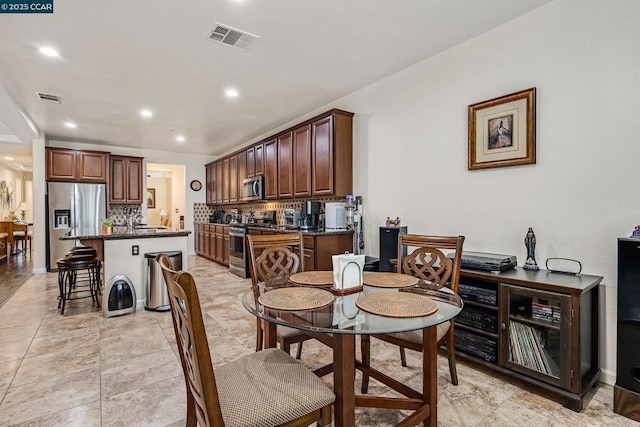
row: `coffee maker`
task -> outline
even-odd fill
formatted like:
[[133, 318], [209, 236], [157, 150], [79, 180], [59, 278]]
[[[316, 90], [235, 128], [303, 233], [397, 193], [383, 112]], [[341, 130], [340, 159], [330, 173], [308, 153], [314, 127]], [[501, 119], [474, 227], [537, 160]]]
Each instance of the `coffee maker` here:
[[305, 201], [302, 206], [302, 210], [299, 227], [302, 230], [317, 230], [318, 228], [319, 219], [321, 207], [321, 203], [316, 201]]

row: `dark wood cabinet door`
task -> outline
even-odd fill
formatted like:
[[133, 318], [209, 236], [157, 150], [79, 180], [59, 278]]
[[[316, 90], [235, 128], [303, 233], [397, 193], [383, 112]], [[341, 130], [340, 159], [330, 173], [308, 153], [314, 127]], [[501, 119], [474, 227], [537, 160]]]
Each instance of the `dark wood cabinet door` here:
[[242, 186], [244, 179], [248, 178], [247, 171], [248, 169], [247, 164], [248, 160], [247, 159], [247, 151], [242, 152], [238, 153], [238, 197], [241, 198], [242, 194]]
[[315, 271], [315, 253], [313, 249], [306, 249], [305, 247], [304, 252], [304, 271]]
[[127, 200], [131, 203], [142, 203], [143, 199], [142, 194], [142, 158], [129, 158], [126, 171], [127, 177], [127, 189], [128, 193]]
[[294, 197], [311, 196], [311, 126], [307, 125], [293, 131], [293, 193]]
[[255, 151], [254, 147], [251, 147], [246, 150], [246, 178], [253, 177], [255, 176]]
[[228, 203], [230, 200], [230, 187], [229, 183], [230, 159], [226, 158], [222, 160], [222, 175], [223, 179], [222, 188], [223, 195], [222, 199], [223, 203]]
[[274, 139], [264, 143], [264, 174], [265, 178], [264, 187], [264, 199], [277, 199], [278, 195], [277, 184], [277, 143], [276, 139]]
[[46, 150], [46, 179], [50, 181], [74, 181], [76, 178], [76, 151], [72, 150], [51, 148], [47, 147]]
[[126, 159], [120, 157], [112, 156], [110, 160], [110, 168], [109, 201], [117, 203], [127, 203], [126, 185], [127, 187], [126, 178], [126, 169], [127, 165]]
[[277, 138], [278, 158], [278, 174], [278, 198], [289, 198], [293, 197], [293, 132], [288, 132], [285, 134], [281, 135]]
[[143, 202], [142, 191], [142, 170], [143, 158], [120, 156], [110, 156], [110, 162], [109, 201], [113, 203], [131, 203], [140, 204]]
[[215, 163], [211, 164], [205, 165], [206, 171], [206, 180], [205, 178], [206, 195], [205, 199], [207, 204], [215, 203]]
[[103, 183], [107, 182], [109, 161], [109, 153], [103, 152], [77, 151], [77, 180], [83, 182], [90, 182]]
[[223, 264], [228, 265], [229, 263], [229, 250], [230, 238], [228, 234], [223, 236], [223, 253], [222, 260]]
[[238, 202], [238, 155], [233, 155], [229, 157], [229, 174], [228, 178], [229, 184], [229, 202]]
[[312, 172], [312, 192], [314, 196], [323, 195], [333, 195], [334, 176], [333, 153], [334, 148], [333, 133], [333, 116], [328, 116], [312, 123], [313, 140], [312, 145], [312, 161], [313, 165]]
[[223, 169], [222, 160], [215, 163], [216, 178], [215, 185], [216, 190], [215, 191], [215, 203], [223, 203], [223, 190], [224, 184], [223, 173]]
[[264, 145], [261, 143], [254, 146], [255, 168], [254, 172], [255, 176], [260, 175], [265, 173], [264, 168]]

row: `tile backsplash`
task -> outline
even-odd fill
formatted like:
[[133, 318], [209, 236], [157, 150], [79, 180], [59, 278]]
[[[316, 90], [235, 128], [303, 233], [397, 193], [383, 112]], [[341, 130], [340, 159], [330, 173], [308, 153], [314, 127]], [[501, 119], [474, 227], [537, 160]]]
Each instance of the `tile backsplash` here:
[[113, 220], [117, 224], [126, 224], [128, 216], [123, 212], [123, 208], [127, 208], [127, 211], [132, 208], [137, 209], [138, 212], [142, 212], [142, 205], [126, 205], [110, 204], [108, 208], [108, 217]]
[[308, 200], [318, 201], [322, 203], [333, 202], [343, 202], [346, 198], [332, 197], [330, 198], [298, 199], [277, 201], [267, 201], [252, 203], [245, 203], [234, 205], [208, 205], [204, 203], [194, 203], [194, 222], [208, 222], [209, 216], [212, 215], [214, 210], [224, 210], [227, 214], [231, 214], [231, 209], [238, 208], [242, 214], [248, 214], [250, 210], [275, 210], [277, 223], [284, 224], [284, 210], [290, 208], [301, 209], [304, 202]]

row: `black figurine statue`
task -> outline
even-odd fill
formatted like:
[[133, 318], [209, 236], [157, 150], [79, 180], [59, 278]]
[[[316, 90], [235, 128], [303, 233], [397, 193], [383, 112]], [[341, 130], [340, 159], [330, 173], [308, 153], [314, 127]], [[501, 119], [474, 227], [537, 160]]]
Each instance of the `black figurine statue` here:
[[528, 231], [524, 240], [527, 251], [527, 258], [523, 268], [529, 270], [538, 270], [540, 269], [536, 262], [535, 257], [535, 252], [536, 238], [534, 233], [532, 227], [529, 227]]

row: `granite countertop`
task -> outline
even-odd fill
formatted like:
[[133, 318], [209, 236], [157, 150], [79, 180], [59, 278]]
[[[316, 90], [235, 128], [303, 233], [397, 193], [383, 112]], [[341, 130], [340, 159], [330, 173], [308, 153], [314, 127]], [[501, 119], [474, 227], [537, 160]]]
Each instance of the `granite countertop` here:
[[150, 228], [141, 228], [130, 230], [125, 227], [114, 227], [114, 231], [110, 234], [104, 234], [101, 230], [97, 230], [93, 228], [89, 229], [74, 229], [59, 238], [62, 240], [73, 240], [77, 239], [84, 240], [111, 240], [128, 239], [151, 238], [188, 236], [192, 231], [182, 230], [177, 231], [169, 228], [162, 228], [158, 227]]

